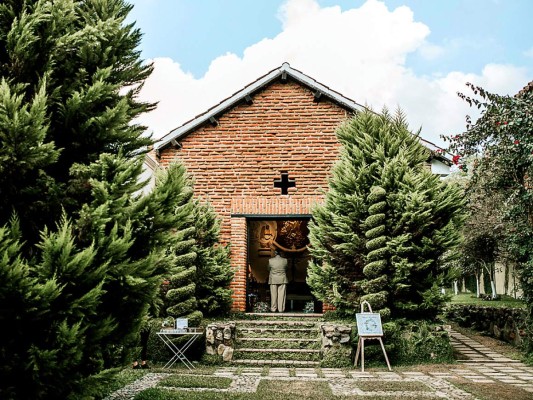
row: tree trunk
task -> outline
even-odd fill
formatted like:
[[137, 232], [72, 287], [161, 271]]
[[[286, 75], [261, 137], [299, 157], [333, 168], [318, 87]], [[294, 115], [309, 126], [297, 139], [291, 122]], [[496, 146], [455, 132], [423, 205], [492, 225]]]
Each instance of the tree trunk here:
[[495, 280], [495, 266], [493, 263], [493, 265], [489, 267], [490, 280], [491, 284], [492, 295], [492, 299], [496, 299], [497, 298], [497, 294]]
[[494, 279], [491, 279], [491, 285], [492, 295], [492, 299], [496, 299], [497, 298], [496, 287]]

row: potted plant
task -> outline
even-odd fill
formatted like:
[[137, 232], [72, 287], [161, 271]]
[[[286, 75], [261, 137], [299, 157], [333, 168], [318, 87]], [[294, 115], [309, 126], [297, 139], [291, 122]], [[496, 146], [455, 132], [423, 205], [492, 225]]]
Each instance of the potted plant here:
[[175, 328], [175, 319], [172, 317], [170, 316], [163, 319], [162, 324], [162, 329], [165, 330], [171, 330]]

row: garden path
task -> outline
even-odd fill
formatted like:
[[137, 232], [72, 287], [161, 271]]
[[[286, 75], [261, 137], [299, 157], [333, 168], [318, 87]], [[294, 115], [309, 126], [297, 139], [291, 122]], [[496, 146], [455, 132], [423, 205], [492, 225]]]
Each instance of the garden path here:
[[[344, 369], [322, 368], [226, 367], [217, 368], [212, 376], [228, 377], [234, 380], [228, 389], [188, 389], [197, 391], [204, 390], [232, 393], [255, 392], [261, 380], [302, 381], [327, 381], [334, 395], [359, 395], [369, 399], [373, 397], [414, 398], [477, 399], [473, 395], [455, 386], [454, 382], [469, 382], [476, 384], [503, 385], [512, 391], [513, 387], [521, 389], [525, 393], [532, 393], [531, 398], [533, 398], [533, 369], [518, 361], [506, 357], [470, 338], [451, 329], [452, 344], [463, 357], [459, 364], [451, 365], [444, 369], [437, 367], [432, 371], [430, 367], [427, 372], [398, 370], [393, 372], [348, 370]], [[153, 386], [169, 375], [164, 373], [148, 373], [142, 378], [109, 396], [105, 400], [132, 400], [136, 393]], [[374, 391], [365, 389], [369, 384], [376, 383], [378, 387], [384, 388], [401, 382], [408, 384], [423, 384], [425, 391], [390, 391], [382, 390]], [[180, 370], [173, 370], [172, 373], [180, 374]]]

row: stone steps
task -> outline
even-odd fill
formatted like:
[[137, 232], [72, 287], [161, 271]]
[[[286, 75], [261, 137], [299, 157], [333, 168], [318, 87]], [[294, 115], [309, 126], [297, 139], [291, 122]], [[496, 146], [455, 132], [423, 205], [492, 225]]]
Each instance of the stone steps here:
[[233, 360], [233, 364], [240, 365], [270, 366], [289, 367], [293, 366], [296, 367], [312, 367], [319, 366], [320, 362], [318, 361], [311, 361], [289, 360], [265, 360], [243, 359], [237, 359]]
[[319, 347], [320, 343], [319, 339], [282, 338], [273, 338], [255, 337], [250, 338], [241, 338], [237, 340], [237, 344], [244, 347], [261, 348], [270, 349], [274, 348], [293, 349], [314, 349]]
[[290, 354], [288, 353], [299, 354], [319, 354], [321, 350], [317, 349], [290, 349], [282, 348], [284, 349], [274, 348], [269, 349], [255, 348], [239, 348], [237, 351], [240, 353], [244, 352], [257, 353], [263, 353], [267, 354], [272, 353], [285, 353]]
[[297, 318], [300, 320], [310, 320], [323, 321], [323, 314], [311, 313], [248, 313], [245, 315], [249, 318], [259, 318], [262, 320], [267, 320], [271, 318], [282, 319], [287, 318], [285, 319], [290, 319]]
[[277, 320], [257, 320], [243, 321], [239, 323], [239, 327], [281, 327], [279, 326], [285, 327], [316, 328], [318, 321], [306, 321], [284, 320]]
[[287, 314], [282, 315], [274, 313], [268, 318], [257, 320], [241, 320], [236, 323], [236, 344], [232, 363], [242, 365], [294, 366], [302, 366], [311, 367], [319, 365], [321, 354], [319, 336], [319, 321], [313, 319], [317, 317], [302, 317], [302, 314], [292, 318]]
[[[254, 336], [246, 336], [248, 335], [259, 334], [265, 337], [275, 337], [276, 335], [280, 336], [291, 337], [290, 334], [302, 334], [302, 336], [315, 336], [319, 333], [317, 328], [281, 328], [267, 327], [255, 328], [251, 327], [247, 328], [245, 327], [243, 328], [238, 328], [238, 332], [239, 336], [242, 335], [245, 337], [256, 337]], [[270, 334], [272, 336], [267, 336]]]
[[287, 339], [304, 340], [318, 340], [319, 334], [319, 327], [309, 328], [269, 328], [263, 327], [261, 328], [237, 328], [236, 335], [236, 340], [239, 341], [242, 339], [270, 339], [273, 341], [278, 340], [278, 341]]
[[287, 342], [310, 342], [314, 343], [317, 342], [317, 339], [311, 339], [291, 338], [260, 338], [253, 337], [249, 338], [240, 338], [239, 341], [267, 341], [278, 342], [282, 341]]

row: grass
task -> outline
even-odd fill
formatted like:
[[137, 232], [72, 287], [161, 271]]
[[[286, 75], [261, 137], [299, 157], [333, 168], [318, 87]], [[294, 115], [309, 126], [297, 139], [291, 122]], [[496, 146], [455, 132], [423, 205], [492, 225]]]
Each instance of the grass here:
[[377, 381], [374, 380], [370, 381], [357, 381], [357, 387], [366, 392], [375, 391], [386, 391], [390, 392], [403, 391], [414, 391], [427, 392], [431, 391], [431, 388], [421, 382], [411, 382], [381, 381]]
[[200, 392], [172, 390], [172, 391], [159, 388], [148, 389], [138, 394], [134, 400], [225, 400], [229, 399], [242, 400], [278, 400], [291, 398], [295, 398], [311, 400], [324, 400], [343, 399], [333, 395], [329, 386], [326, 382], [300, 381], [262, 380], [259, 385], [256, 393], [235, 393], [204, 391]]
[[[327, 382], [303, 381], [262, 380], [257, 388], [257, 392], [253, 393], [240, 393], [218, 392], [207, 391], [203, 392], [199, 392], [172, 390], [172, 391], [159, 388], [148, 389], [135, 396], [135, 400], [276, 400], [296, 398], [303, 400], [336, 400], [359, 399], [368, 399], [368, 396], [334, 396]], [[389, 400], [394, 397], [386, 396], [372, 397], [372, 400]], [[389, 390], [391, 382], [384, 382], [383, 390]], [[416, 397], [412, 397], [409, 399], [416, 399]], [[428, 397], [420, 397], [425, 399]]]
[[111, 375], [106, 385], [102, 387], [100, 399], [124, 387], [140, 378], [147, 373], [151, 372], [154, 373], [167, 373], [171, 372], [175, 373], [179, 371], [179, 375], [212, 375], [216, 369], [216, 367], [203, 366], [191, 371], [181, 364], [171, 370], [162, 368], [162, 366], [152, 364], [151, 369], [138, 369], [126, 368]]
[[454, 380], [452, 383], [457, 387], [471, 394], [479, 400], [530, 400], [533, 398], [533, 394], [515, 386], [499, 384], [477, 383], [465, 380], [460, 382]]
[[[334, 396], [327, 382], [316, 381], [276, 380], [263, 380], [259, 384], [256, 393], [236, 393], [205, 391], [201, 392], [196, 391], [172, 390], [161, 388], [154, 388], [148, 389], [138, 394], [134, 399], [139, 400], [258, 400], [283, 400], [293, 398], [297, 398], [303, 400], [337, 400], [360, 399], [360, 396]], [[413, 382], [399, 382], [381, 381], [379, 382], [372, 382], [374, 385], [371, 390], [392, 392], [399, 391], [429, 391], [427, 386]], [[393, 396], [371, 396], [365, 395], [365, 398], [376, 400], [390, 400], [394, 398]], [[418, 396], [414, 395], [409, 397], [410, 400], [427, 399], [427, 396]], [[361, 386], [363, 382], [358, 382], [356, 386]]]
[[108, 382], [102, 389], [102, 398], [120, 389], [142, 377], [146, 372], [148, 370], [142, 370], [138, 369], [134, 370], [130, 368], [131, 369], [124, 369], [111, 376], [110, 380]]
[[223, 377], [208, 376], [188, 375], [173, 375], [166, 378], [159, 383], [160, 386], [183, 388], [208, 388], [225, 389], [229, 387], [232, 383], [232, 379]]
[[525, 303], [522, 300], [513, 298], [513, 297], [506, 295], [501, 295], [499, 299], [495, 300], [484, 300], [475, 296], [475, 294], [469, 293], [462, 293], [453, 296], [449, 304], [462, 304], [475, 305], [495, 307], [506, 307], [521, 308], [525, 307]]
[[[212, 369], [206, 368], [199, 368], [190, 374], [186, 371], [172, 370], [173, 375], [160, 382], [158, 387], [145, 390], [135, 396], [134, 400], [281, 400], [295, 398], [302, 400], [343, 400], [356, 399], [381, 400], [397, 398], [393, 392], [412, 392], [408, 399], [413, 400], [427, 399], [434, 390], [421, 382], [377, 380], [351, 380], [351, 386], [356, 387], [365, 392], [364, 398], [356, 395], [350, 396], [335, 396], [327, 382], [321, 381], [264, 379], [260, 381], [256, 393], [239, 393], [216, 390], [230, 387], [232, 379], [223, 377], [212, 376]], [[519, 387], [500, 383], [486, 384], [472, 382], [463, 378], [458, 377], [450, 380], [453, 385], [471, 394], [479, 400], [524, 400], [532, 398], [531, 394]], [[414, 369], [425, 373], [434, 372], [448, 372], [451, 365], [424, 365]], [[127, 370], [118, 374], [124, 379], [131, 380], [136, 374], [139, 378], [145, 372]], [[368, 392], [390, 392], [385, 395], [373, 395]], [[401, 372], [403, 368], [395, 368], [395, 372]], [[199, 388], [206, 388], [206, 391], [198, 391]], [[263, 372], [267, 373], [269, 369], [265, 368]], [[386, 371], [381, 368], [375, 370]], [[419, 395], [415, 392], [424, 392]]]

